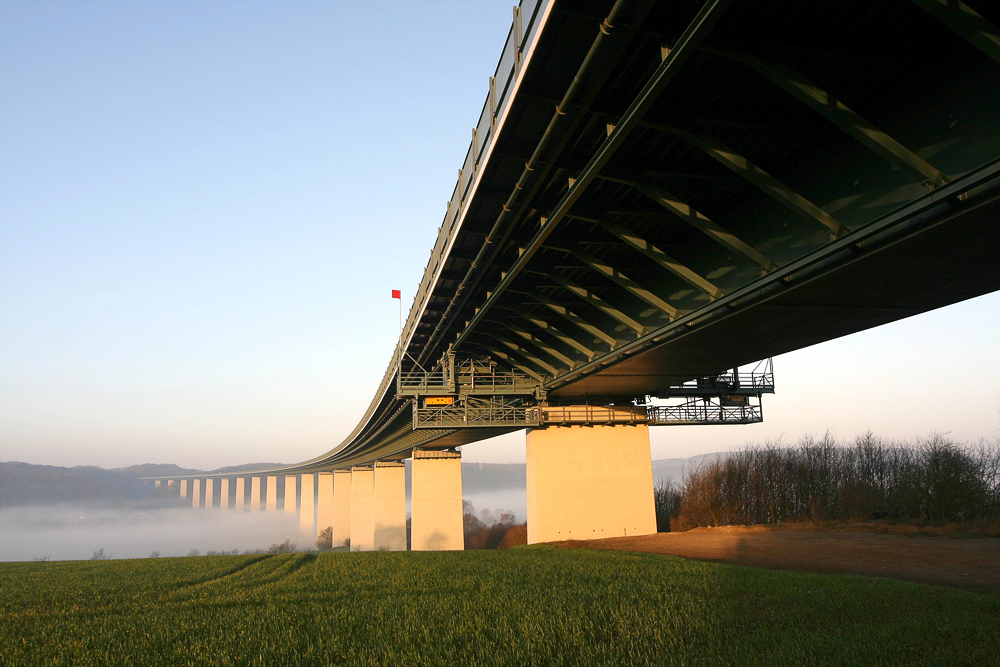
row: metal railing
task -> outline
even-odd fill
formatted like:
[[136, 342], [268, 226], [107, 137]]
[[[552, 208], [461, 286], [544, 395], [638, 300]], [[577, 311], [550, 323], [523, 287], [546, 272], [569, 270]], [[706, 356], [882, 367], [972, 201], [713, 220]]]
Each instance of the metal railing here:
[[460, 405], [421, 407], [415, 404], [413, 414], [413, 429], [428, 428], [526, 427], [539, 426], [539, 407], [499, 403], [479, 404], [472, 402], [466, 402]]
[[489, 91], [465, 157], [435, 243], [407, 318], [400, 344], [408, 339], [417, 321], [421, 305], [430, 288], [451, 236], [461, 220], [467, 206], [473, 183], [481, 170], [480, 165], [495, 140], [500, 123], [513, 98], [514, 85], [523, 68], [524, 54], [531, 49], [537, 39], [539, 26], [546, 7], [553, 0], [522, 0], [514, 10], [514, 18], [494, 73], [490, 79]]
[[699, 399], [674, 406], [648, 406], [647, 411], [650, 425], [698, 425], [721, 424], [744, 424], [757, 423], [763, 421], [762, 412], [760, 405], [727, 406], [705, 402]]

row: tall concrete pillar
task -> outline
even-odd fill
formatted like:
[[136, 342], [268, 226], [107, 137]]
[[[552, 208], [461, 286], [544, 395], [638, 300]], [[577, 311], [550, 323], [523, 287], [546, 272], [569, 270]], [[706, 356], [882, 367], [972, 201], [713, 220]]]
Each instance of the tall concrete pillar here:
[[319, 472], [318, 489], [316, 539], [328, 528], [332, 529], [334, 522], [334, 474], [329, 471]]
[[179, 494], [182, 499], [188, 497], [188, 480], [184, 479], [180, 479], [180, 489]]
[[172, 480], [167, 480], [167, 485], [168, 491], [172, 489], [175, 485], [175, 480], [171, 479]]
[[284, 496], [284, 514], [293, 514], [297, 512], [297, 504], [296, 500], [297, 490], [297, 477], [294, 475], [288, 475], [285, 477]]
[[405, 468], [403, 461], [380, 461], [375, 463], [374, 546], [375, 550], [397, 551], [407, 551], [406, 528]]
[[370, 551], [374, 549], [374, 535], [375, 529], [374, 502], [375, 475], [373, 466], [356, 466], [351, 469], [352, 478], [351, 489], [351, 551]]
[[204, 505], [206, 509], [214, 507], [214, 479], [210, 478], [205, 480], [205, 501]]
[[266, 510], [272, 512], [277, 510], [277, 476], [267, 476], [266, 503]]
[[159, 480], [155, 480], [154, 483], [154, 487], [157, 488], [161, 487], [161, 481]]
[[235, 493], [235, 510], [240, 512], [245, 511], [245, 478], [241, 477], [236, 478]]
[[333, 472], [334, 483], [334, 513], [333, 546], [338, 547], [350, 544], [351, 536], [351, 514], [352, 474], [350, 469], [340, 469]]
[[192, 502], [192, 508], [199, 508], [201, 503], [201, 479], [193, 479]]
[[220, 509], [224, 511], [229, 509], [230, 487], [230, 482], [229, 478], [222, 478], [220, 482]]
[[311, 473], [301, 475], [300, 529], [300, 540], [315, 540], [315, 475]]
[[258, 475], [251, 478], [251, 487], [250, 510], [252, 511], [259, 511], [261, 508], [261, 479]]
[[415, 450], [413, 454], [411, 488], [411, 550], [464, 550], [463, 506], [461, 452], [427, 451]]
[[575, 539], [593, 539], [617, 536], [652, 534], [656, 532], [649, 436], [647, 425], [601, 425], [597, 426], [552, 426], [528, 430], [526, 452], [528, 543]]

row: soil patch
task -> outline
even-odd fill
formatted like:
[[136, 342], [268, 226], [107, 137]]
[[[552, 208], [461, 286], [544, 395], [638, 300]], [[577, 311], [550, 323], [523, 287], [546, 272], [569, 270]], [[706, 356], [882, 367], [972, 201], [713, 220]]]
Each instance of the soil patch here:
[[852, 531], [838, 532], [827, 530], [785, 530], [763, 527], [720, 527], [642, 536], [609, 538], [597, 540], [555, 542], [555, 546], [571, 548], [606, 549], [665, 554], [687, 558], [766, 568], [890, 577], [953, 587], [1000, 596], [1000, 538], [953, 539], [938, 537], [916, 537], [894, 534], [878, 534]]

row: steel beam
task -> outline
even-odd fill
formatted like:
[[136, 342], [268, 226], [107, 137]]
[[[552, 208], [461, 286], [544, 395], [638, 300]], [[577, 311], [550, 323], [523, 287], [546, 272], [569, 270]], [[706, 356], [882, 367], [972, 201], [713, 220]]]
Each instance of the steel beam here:
[[760, 266], [764, 271], [769, 272], [777, 268], [777, 264], [728, 231], [724, 229], [704, 215], [665, 190], [655, 185], [631, 182], [625, 182], [642, 192], [665, 208], [730, 250], [741, 255]]
[[556, 273], [545, 274], [561, 285], [565, 289], [594, 307], [595, 307], [619, 322], [631, 328], [641, 335], [647, 331], [646, 327], [606, 302], [600, 297], [591, 291]]
[[554, 376], [559, 374], [558, 369], [539, 358], [519, 344], [510, 340], [494, 331], [490, 331], [489, 335], [518, 354], [536, 367], [545, 370], [549, 375]]
[[577, 365], [576, 362], [557, 350], [553, 348], [549, 344], [533, 335], [508, 322], [497, 322], [490, 320], [486, 321], [508, 328], [511, 331], [527, 341], [549, 356], [556, 360], [570, 369]]
[[731, 0], [707, 0], [680, 36], [673, 49], [657, 68], [611, 132], [565, 194], [550, 213], [548, 219], [504, 276], [453, 344], [453, 348], [458, 348], [465, 341], [488, 310], [494, 306], [569, 211], [635, 128], [639, 126], [641, 119], [707, 36], [731, 3]]
[[522, 317], [537, 327], [545, 331], [568, 346], [573, 348], [585, 355], [589, 361], [597, 355], [596, 351], [588, 347], [575, 338], [561, 331], [540, 316], [531, 313], [521, 308], [515, 309], [515, 311]]
[[536, 293], [531, 295], [535, 299], [550, 309], [590, 334], [606, 343], [613, 349], [622, 342], [608, 334], [579, 315], [571, 311], [567, 307], [542, 294]]
[[502, 359], [512, 366], [519, 369], [534, 378], [540, 382], [544, 382], [544, 376], [536, 369], [527, 366], [508, 354], [498, 349], [484, 345], [482, 347], [489, 353]]
[[679, 136], [742, 177], [747, 181], [805, 219], [817, 222], [828, 228], [835, 237], [840, 237], [849, 230], [832, 216], [824, 211], [753, 163], [748, 159], [711, 136], [657, 123], [643, 122], [643, 126]]
[[704, 47], [706, 52], [741, 63], [753, 69], [805, 104], [877, 154], [901, 169], [915, 176], [919, 182], [928, 182], [937, 187], [949, 182], [944, 175], [917, 155], [876, 127], [824, 90], [794, 70], [784, 65], [767, 63], [750, 56], [719, 49]]
[[1000, 63], [1000, 29], [985, 19], [965, 4], [957, 0], [913, 0], [913, 2], [956, 33], [995, 62]]
[[679, 310], [649, 290], [642, 287], [606, 262], [582, 250], [572, 250], [571, 254], [600, 274], [608, 278], [614, 282], [634, 296], [674, 318], [679, 315]]
[[664, 268], [713, 299], [723, 296], [723, 291], [708, 280], [645, 239], [620, 224], [598, 220], [593, 221], [634, 249], [640, 252]]

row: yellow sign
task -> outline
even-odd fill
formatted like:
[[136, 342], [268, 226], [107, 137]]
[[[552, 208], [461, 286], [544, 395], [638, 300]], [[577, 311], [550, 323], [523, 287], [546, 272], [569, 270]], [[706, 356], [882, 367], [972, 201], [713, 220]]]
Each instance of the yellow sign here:
[[440, 405], [452, 405], [454, 402], [454, 397], [448, 396], [442, 396], [438, 397], [425, 397], [425, 406]]

